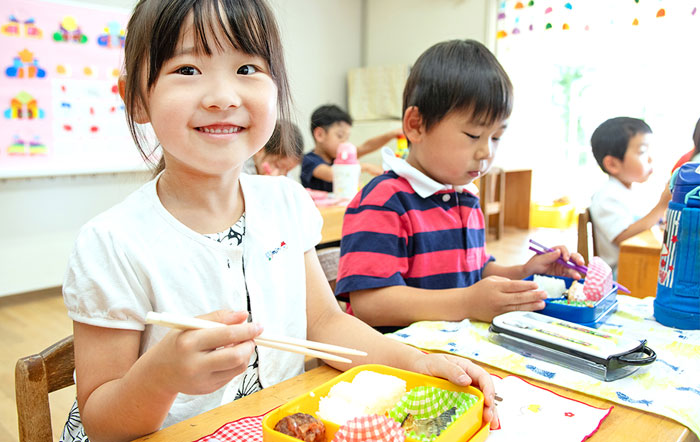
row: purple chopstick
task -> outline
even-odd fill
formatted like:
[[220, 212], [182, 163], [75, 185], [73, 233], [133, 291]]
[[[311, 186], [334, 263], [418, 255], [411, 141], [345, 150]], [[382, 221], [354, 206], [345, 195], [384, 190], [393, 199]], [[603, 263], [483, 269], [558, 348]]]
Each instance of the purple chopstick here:
[[[578, 265], [572, 262], [563, 260], [560, 256], [557, 261], [570, 268], [580, 273], [587, 274], [588, 268], [585, 266]], [[533, 251], [538, 254], [550, 253], [555, 251], [554, 249], [550, 248], [538, 243], [530, 238], [529, 242], [534, 245], [541, 249], [537, 249], [531, 246], [530, 245], [529, 250]], [[620, 291], [630, 294], [630, 290], [625, 287], [614, 280], [613, 284], [617, 286]]]
[[[588, 270], [585, 266], [578, 265], [572, 262], [563, 260], [560, 256], [557, 261], [561, 262], [564, 265], [581, 273], [586, 274]], [[528, 248], [533, 251], [539, 254], [554, 252], [555, 250], [551, 248], [545, 246], [531, 239], [528, 241], [541, 249], [541, 250], [536, 249], [531, 246]]]

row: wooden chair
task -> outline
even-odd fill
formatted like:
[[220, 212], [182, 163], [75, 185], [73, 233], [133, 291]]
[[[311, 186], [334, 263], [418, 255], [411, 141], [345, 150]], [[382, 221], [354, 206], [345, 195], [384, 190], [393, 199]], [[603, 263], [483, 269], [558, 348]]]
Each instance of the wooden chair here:
[[587, 265], [589, 262], [590, 258], [597, 255], [597, 250], [595, 238], [595, 231], [593, 227], [593, 222], [590, 213], [590, 209], [587, 209], [578, 215], [578, 240], [577, 247], [578, 251], [583, 257]]
[[491, 215], [497, 215], [497, 223], [495, 226], [495, 235], [497, 240], [500, 239], [504, 231], [505, 211], [505, 183], [506, 175], [504, 170], [500, 168], [494, 167], [487, 174], [480, 178], [479, 187], [481, 208], [484, 215], [485, 225], [485, 232], [488, 236], [490, 232], [490, 221]]
[[[327, 247], [325, 248], [317, 249], [317, 255], [321, 264], [322, 268], [332, 290], [335, 291], [339, 259], [340, 255], [340, 247]], [[324, 364], [321, 359], [307, 356], [305, 360], [305, 371], [308, 371]], [[338, 304], [344, 312], [346, 308], [346, 303], [338, 299]]]
[[340, 254], [340, 247], [327, 247], [316, 251], [323, 270], [332, 290], [335, 290], [335, 285], [337, 277], [338, 266]]
[[19, 429], [19, 442], [53, 442], [49, 398], [49, 393], [65, 388], [74, 384], [73, 374], [75, 365], [74, 358], [73, 336], [71, 335], [50, 346], [39, 353], [19, 359], [16, 364], [15, 374], [16, 401]]

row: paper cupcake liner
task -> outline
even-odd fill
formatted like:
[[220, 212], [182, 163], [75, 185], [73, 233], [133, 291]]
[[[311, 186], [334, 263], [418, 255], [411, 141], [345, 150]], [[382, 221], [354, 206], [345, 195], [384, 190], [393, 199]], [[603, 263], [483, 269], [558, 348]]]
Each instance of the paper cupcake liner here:
[[345, 425], [341, 426], [333, 438], [333, 442], [401, 442], [405, 441], [406, 435], [400, 424], [394, 420], [387, 417], [374, 414], [374, 415], [361, 416], [348, 421]]
[[[409, 413], [417, 419], [435, 418], [451, 408], [456, 408], [456, 412], [449, 418], [447, 426], [451, 425], [454, 421], [462, 415], [472, 406], [477, 403], [478, 397], [467, 393], [444, 390], [439, 388], [423, 386], [412, 389], [405, 394], [388, 414], [395, 422], [403, 422]], [[426, 442], [430, 442], [437, 438], [438, 435], [426, 436], [410, 431], [407, 437]]]

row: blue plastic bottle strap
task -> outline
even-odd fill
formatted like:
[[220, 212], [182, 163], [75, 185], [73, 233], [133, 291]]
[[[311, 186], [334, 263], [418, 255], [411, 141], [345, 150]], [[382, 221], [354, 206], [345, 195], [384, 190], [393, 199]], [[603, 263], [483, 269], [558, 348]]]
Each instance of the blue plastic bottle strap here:
[[689, 191], [685, 196], [685, 203], [687, 207], [700, 207], [700, 186], [698, 186]]
[[680, 170], [680, 167], [673, 171], [673, 172], [669, 182], [669, 188], [671, 193], [672, 193], [675, 186], [676, 179], [678, 174]]

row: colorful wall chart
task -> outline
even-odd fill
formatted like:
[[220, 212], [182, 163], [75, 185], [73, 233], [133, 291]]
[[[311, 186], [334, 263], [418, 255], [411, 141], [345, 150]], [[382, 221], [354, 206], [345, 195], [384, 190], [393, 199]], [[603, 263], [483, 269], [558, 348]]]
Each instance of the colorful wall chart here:
[[130, 12], [109, 8], [34, 0], [4, 0], [0, 6], [0, 178], [143, 170], [144, 164], [134, 145], [125, 121], [123, 103], [118, 94], [117, 83], [123, 59], [124, 34]]

